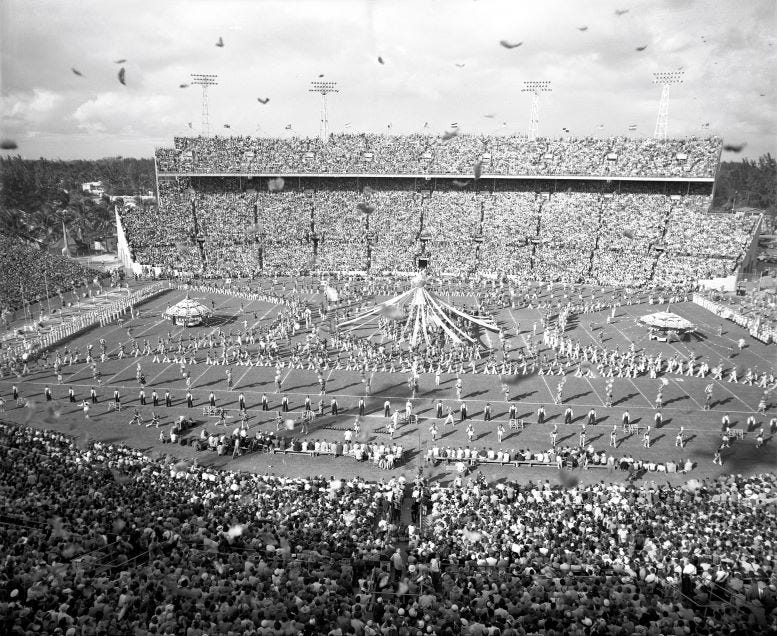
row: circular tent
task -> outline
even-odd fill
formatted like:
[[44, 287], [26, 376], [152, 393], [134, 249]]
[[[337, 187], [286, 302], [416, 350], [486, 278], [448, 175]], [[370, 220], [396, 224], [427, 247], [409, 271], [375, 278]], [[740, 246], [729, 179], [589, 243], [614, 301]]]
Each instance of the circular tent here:
[[677, 338], [681, 338], [685, 339], [692, 333], [696, 332], [696, 325], [684, 318], [671, 312], [659, 312], [643, 316], [638, 320], [649, 327], [649, 335], [651, 339], [662, 340], [667, 340]]
[[212, 315], [212, 311], [204, 305], [196, 300], [192, 299], [187, 297], [169, 308], [164, 312], [163, 317], [172, 320], [175, 324], [180, 326], [191, 327], [200, 325], [204, 319]]
[[459, 309], [426, 289], [428, 281], [427, 274], [422, 270], [412, 280], [410, 289], [341, 323], [339, 326], [351, 331], [378, 321], [382, 316], [402, 323], [401, 336], [414, 347], [423, 343], [430, 346], [434, 332], [440, 330], [448, 341], [458, 345], [464, 342], [475, 343], [475, 339], [462, 327], [472, 325], [493, 332], [498, 332], [498, 326], [490, 319], [471, 315]]

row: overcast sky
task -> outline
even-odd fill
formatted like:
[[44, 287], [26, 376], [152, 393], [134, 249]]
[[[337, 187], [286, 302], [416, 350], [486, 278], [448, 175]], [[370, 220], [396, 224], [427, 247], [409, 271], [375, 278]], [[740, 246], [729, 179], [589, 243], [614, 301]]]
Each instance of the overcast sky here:
[[[728, 144], [748, 144], [740, 155], [724, 153], [725, 160], [777, 151], [777, 24], [775, 0], [664, 0], [660, 1], [510, 0], [368, 0], [248, 1], [0, 0], [0, 44], [2, 55], [2, 138], [16, 141], [22, 157], [89, 158], [120, 155], [150, 158], [156, 146], [171, 145], [173, 136], [200, 133], [201, 88], [178, 88], [193, 73], [217, 73], [219, 85], [210, 90], [211, 133], [278, 136], [288, 133], [318, 135], [320, 98], [307, 91], [311, 80], [337, 81], [340, 93], [329, 96], [329, 130], [355, 132], [421, 132], [440, 133], [456, 121], [460, 132], [498, 134], [528, 131], [531, 96], [521, 91], [524, 81], [550, 80], [553, 91], [541, 97], [540, 134], [546, 136], [585, 135], [653, 135], [661, 90], [653, 82], [652, 72], [685, 70], [684, 84], [672, 88], [668, 134], [678, 136], [720, 134]], [[500, 40], [523, 44], [511, 50], [500, 46]], [[116, 77], [122, 65], [126, 70], [126, 87]], [[271, 98], [265, 106], [256, 99]]]

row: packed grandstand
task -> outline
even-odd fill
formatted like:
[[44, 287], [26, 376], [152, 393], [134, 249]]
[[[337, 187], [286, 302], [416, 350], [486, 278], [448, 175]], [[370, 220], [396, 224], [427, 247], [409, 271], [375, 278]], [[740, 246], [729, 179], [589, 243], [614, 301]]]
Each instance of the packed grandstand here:
[[[126, 270], [99, 284], [88, 270], [0, 235], [0, 265], [14, 276], [0, 283], [8, 307], [64, 287], [54, 314], [63, 338], [51, 336], [45, 303], [6, 316], [0, 368], [0, 631], [11, 635], [106, 636], [315, 636], [447, 636], [760, 634], [777, 628], [775, 418], [773, 350], [777, 321], [770, 289], [740, 297], [700, 287], [700, 280], [729, 277], [750, 263], [762, 219], [758, 213], [711, 213], [720, 139], [536, 139], [458, 135], [445, 142], [429, 136], [333, 135], [328, 139], [179, 138], [156, 154], [158, 204], [117, 207], [119, 251], [126, 250]], [[639, 318], [672, 309], [694, 318], [689, 337], [655, 339]], [[79, 322], [80, 301], [107, 299]], [[30, 262], [50, 273], [45, 282], [30, 274]], [[181, 303], [201, 311], [175, 321]], [[123, 305], [109, 300], [105, 286], [122, 295]]]
[[[0, 621], [4, 634], [119, 635], [149, 634], [346, 635], [502, 634], [712, 634], [761, 632], [774, 605], [774, 529], [775, 475], [724, 478], [687, 488], [658, 485], [640, 487], [598, 484], [571, 490], [546, 484], [491, 484], [459, 479], [449, 487], [427, 487], [397, 478], [376, 484], [357, 479], [269, 477], [159, 462], [134, 450], [101, 443], [78, 449], [66, 435], [1, 425], [0, 465], [4, 474], [0, 553], [4, 561]], [[409, 527], [399, 529], [399, 506], [406, 487], [413, 488], [418, 511]], [[696, 611], [711, 600], [717, 603], [710, 612]], [[738, 596], [758, 603], [729, 603]]]
[[[134, 258], [139, 264], [211, 277], [248, 275], [279, 271], [414, 272], [419, 254], [441, 275], [498, 274], [533, 280], [620, 285], [671, 284], [727, 276], [743, 265], [759, 225], [758, 214], [714, 214], [710, 212], [714, 178], [721, 149], [720, 139], [639, 140], [626, 138], [562, 140], [458, 136], [445, 143], [430, 136], [332, 135], [326, 143], [312, 139], [176, 138], [174, 148], [156, 151], [159, 203], [164, 223], [148, 208], [124, 208], [120, 217]], [[279, 176], [285, 180], [282, 189], [267, 186]], [[476, 163], [480, 177], [472, 178]]]

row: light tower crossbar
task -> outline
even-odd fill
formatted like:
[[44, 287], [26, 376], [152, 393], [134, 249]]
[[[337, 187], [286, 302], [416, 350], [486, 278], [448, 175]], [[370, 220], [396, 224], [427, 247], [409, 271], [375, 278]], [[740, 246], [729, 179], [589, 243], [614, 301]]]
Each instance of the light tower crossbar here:
[[669, 106], [670, 86], [680, 84], [684, 81], [684, 71], [673, 71], [671, 72], [661, 72], [653, 73], [654, 77], [654, 83], [662, 86], [662, 90], [655, 130], [654, 134], [654, 138], [663, 140], [667, 139], [668, 129]]
[[538, 134], [539, 122], [539, 94], [545, 92], [552, 92], [551, 81], [523, 81], [524, 87], [521, 92], [531, 93], [532, 99], [530, 117], [530, 122], [529, 139], [536, 139]]
[[211, 74], [191, 74], [191, 84], [201, 85], [202, 91], [201, 133], [203, 137], [209, 137], [209, 112], [207, 90], [209, 86], [213, 86], [218, 84], [217, 79], [219, 75]]
[[320, 135], [323, 140], [328, 139], [328, 123], [327, 100], [327, 94], [340, 92], [337, 88], [337, 82], [331, 81], [312, 81], [309, 92], [317, 93], [321, 95]]

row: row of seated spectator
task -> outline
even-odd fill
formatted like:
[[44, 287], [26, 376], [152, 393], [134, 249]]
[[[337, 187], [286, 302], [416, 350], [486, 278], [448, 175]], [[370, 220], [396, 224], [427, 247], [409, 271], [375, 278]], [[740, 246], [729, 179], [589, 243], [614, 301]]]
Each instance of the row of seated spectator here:
[[629, 471], [642, 469], [652, 472], [674, 473], [680, 471], [687, 472], [693, 469], [694, 463], [691, 459], [677, 460], [668, 460], [664, 462], [644, 462], [629, 455], [616, 458], [613, 454], [608, 455], [606, 451], [596, 451], [592, 445], [584, 449], [565, 447], [553, 448], [543, 451], [533, 451], [526, 449], [451, 447], [442, 448], [435, 445], [427, 450], [425, 460], [429, 463], [445, 462], [449, 464], [454, 462], [472, 466], [483, 463], [513, 464], [517, 465], [527, 464], [533, 466], [539, 465], [557, 468], [608, 468]]
[[520, 136], [484, 136], [460, 134], [448, 140], [429, 135], [333, 134], [325, 141], [317, 138], [181, 137], [174, 139], [174, 148], [157, 149], [157, 167], [161, 173], [186, 173], [211, 174], [248, 172], [269, 174], [425, 174], [470, 175], [476, 163], [481, 163], [483, 175], [568, 175], [661, 177], [674, 176], [713, 177], [719, 158], [722, 140], [714, 137], [659, 140], [623, 137], [603, 138], [528, 139]]
[[357, 461], [371, 461], [379, 466], [383, 461], [389, 467], [401, 462], [404, 451], [403, 447], [397, 444], [373, 443], [365, 443], [349, 441], [342, 442], [322, 440], [294, 439], [289, 443], [281, 437], [270, 449], [273, 452], [308, 453], [312, 455], [327, 455], [352, 457]]
[[[414, 270], [421, 239], [428, 240], [427, 249], [437, 270], [455, 275], [471, 272], [517, 274], [540, 280], [613, 284], [642, 284], [651, 279], [673, 282], [730, 274], [738, 264], [753, 235], [757, 217], [751, 214], [706, 214], [699, 211], [711, 204], [709, 194], [669, 195], [652, 192], [645, 184], [624, 185], [622, 193], [591, 191], [535, 192], [517, 188], [511, 192], [503, 185], [491, 192], [445, 185], [431, 191], [368, 180], [375, 186], [358, 189], [356, 180], [295, 180], [279, 193], [250, 187], [240, 191], [237, 179], [221, 178], [183, 179], [177, 187], [160, 180], [160, 206], [165, 216], [171, 210], [175, 230], [169, 238], [152, 209], [126, 208], [122, 214], [128, 238], [139, 262], [202, 272], [212, 276], [226, 273], [286, 270], [359, 271], [385, 272]], [[204, 250], [199, 254], [196, 234]]]
[[[0, 465], [4, 477], [0, 532], [0, 629], [7, 634], [117, 635], [182, 634], [364, 634], [503, 634], [669, 634], [770, 633], [777, 625], [773, 553], [775, 475], [731, 476], [680, 484], [645, 482], [638, 485], [599, 482], [583, 486], [508, 481], [491, 483], [457, 476], [449, 487], [417, 480], [411, 488], [413, 522], [408, 525], [406, 554], [395, 547], [406, 484], [403, 477], [373, 483], [357, 478], [286, 478], [199, 467], [196, 463], [149, 459], [137, 450], [96, 442], [78, 446], [64, 434], [0, 424]], [[416, 523], [423, 507], [424, 525]]]

